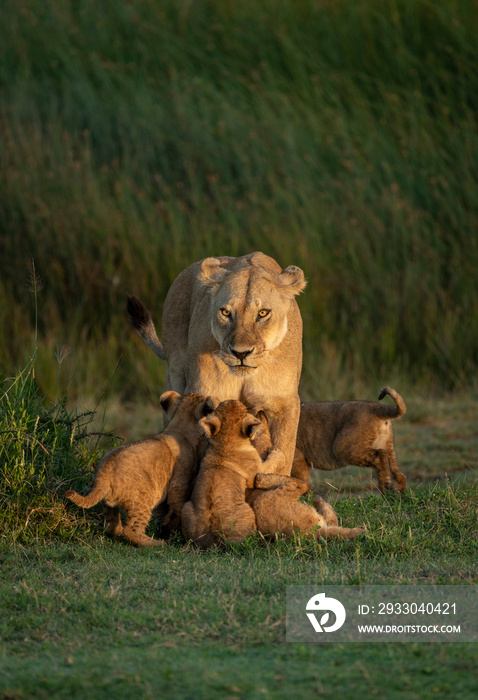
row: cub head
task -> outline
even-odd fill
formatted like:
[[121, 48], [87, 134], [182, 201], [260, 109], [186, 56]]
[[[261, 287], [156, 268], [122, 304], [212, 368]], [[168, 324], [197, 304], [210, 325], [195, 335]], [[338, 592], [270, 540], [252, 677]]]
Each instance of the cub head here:
[[232, 400], [228, 400], [221, 403], [214, 412], [200, 420], [200, 424], [206, 436], [214, 442], [218, 442], [227, 443], [228, 447], [233, 445], [234, 443], [254, 440], [264, 428], [264, 426], [260, 419], [248, 412], [246, 408], [240, 401]]
[[279, 346], [287, 333], [289, 312], [295, 296], [303, 290], [306, 284], [303, 272], [299, 267], [290, 266], [277, 274], [258, 265], [250, 265], [237, 269], [226, 269], [217, 258], [207, 258], [202, 263], [199, 278], [200, 282], [209, 289], [211, 300], [211, 331], [220, 348], [220, 357], [235, 375], [251, 374], [255, 371], [269, 352]]
[[214, 404], [211, 398], [198, 394], [192, 393], [182, 396], [178, 393], [174, 391], [165, 391], [160, 398], [160, 403], [170, 423], [174, 417], [176, 422], [189, 420], [195, 424], [201, 419], [214, 411]]

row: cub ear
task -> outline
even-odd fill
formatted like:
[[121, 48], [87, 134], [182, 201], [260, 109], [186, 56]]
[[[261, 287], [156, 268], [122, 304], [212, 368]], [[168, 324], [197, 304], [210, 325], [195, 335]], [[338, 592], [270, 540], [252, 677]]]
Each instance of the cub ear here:
[[204, 401], [200, 403], [197, 409], [196, 416], [198, 420], [205, 416], [209, 415], [213, 412], [215, 408], [214, 403], [211, 397], [207, 397]]
[[242, 422], [241, 429], [242, 436], [252, 439], [255, 437], [258, 430], [263, 428], [263, 425], [260, 419], [256, 417], [251, 414], [245, 416]]
[[299, 267], [293, 266], [289, 266], [283, 270], [276, 278], [278, 285], [286, 292], [293, 296], [300, 294], [306, 288], [306, 282], [303, 271]]
[[204, 432], [208, 438], [212, 438], [218, 433], [221, 427], [221, 421], [217, 415], [210, 415], [207, 417], [203, 417], [199, 422], [200, 426], [203, 428]]
[[208, 415], [214, 411], [215, 410], [215, 406], [213, 401], [211, 397], [207, 397], [202, 407], [202, 413], [204, 416]]
[[256, 414], [256, 417], [260, 420], [264, 427], [268, 427], [268, 419], [265, 412], [263, 410], [259, 410]]
[[198, 277], [199, 281], [203, 283], [205, 286], [212, 287], [217, 287], [223, 281], [227, 274], [227, 270], [222, 266], [220, 260], [213, 257], [203, 259]]
[[165, 391], [160, 397], [160, 403], [165, 413], [169, 415], [177, 406], [180, 399], [182, 398], [180, 394], [174, 391]]

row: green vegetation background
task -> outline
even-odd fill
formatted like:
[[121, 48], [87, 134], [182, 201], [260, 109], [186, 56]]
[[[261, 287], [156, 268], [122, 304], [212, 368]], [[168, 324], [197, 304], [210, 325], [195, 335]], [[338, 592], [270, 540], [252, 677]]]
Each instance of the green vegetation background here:
[[44, 391], [53, 395], [57, 388], [56, 352], [65, 344], [71, 351], [63, 373], [71, 395], [95, 395], [121, 358], [113, 389], [130, 399], [144, 396], [151, 382], [160, 387], [163, 368], [153, 357], [137, 360], [140, 343], [129, 331], [124, 309], [126, 295], [133, 292], [147, 302], [160, 326], [162, 302], [172, 279], [188, 264], [206, 255], [239, 255], [258, 249], [305, 270], [309, 287], [300, 300], [305, 326], [304, 392], [321, 399], [351, 393], [348, 380], [365, 381], [371, 399], [384, 379], [399, 376], [424, 386], [453, 388], [475, 380], [478, 357], [477, 115], [478, 79], [476, 56], [478, 17], [475, 4], [458, 0], [315, 1], [311, 0], [176, 1], [8, 0], [0, 5], [0, 131], [0, 370], [23, 366], [36, 319], [25, 279], [32, 257], [44, 281], [38, 321], [38, 377]]

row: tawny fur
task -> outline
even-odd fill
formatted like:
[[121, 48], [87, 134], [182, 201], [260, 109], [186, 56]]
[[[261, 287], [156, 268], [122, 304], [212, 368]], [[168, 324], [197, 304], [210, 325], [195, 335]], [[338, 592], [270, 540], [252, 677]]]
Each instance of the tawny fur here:
[[404, 415], [407, 407], [401, 396], [393, 388], [385, 387], [380, 390], [379, 401], [388, 393], [395, 402], [395, 406], [366, 401], [328, 402], [302, 403], [297, 436], [296, 450], [291, 474], [307, 483], [308, 487], [312, 489], [309, 469], [314, 468], [324, 470], [333, 470], [350, 465], [374, 468], [380, 491], [392, 490], [398, 492], [404, 492], [406, 485], [406, 476], [399, 471], [394, 447], [392, 421]]
[[185, 504], [181, 516], [182, 531], [185, 537], [194, 541], [196, 545], [202, 548], [223, 544], [225, 540], [239, 542], [256, 529], [254, 511], [245, 501], [246, 489], [253, 489], [255, 476], [259, 471], [266, 472], [270, 469], [278, 469], [277, 459], [283, 458], [282, 452], [273, 450], [263, 463], [251, 439], [256, 431], [264, 429], [261, 421], [248, 412], [246, 408], [240, 401], [228, 400], [221, 403], [214, 412], [200, 421], [209, 440], [209, 444], [202, 462], [190, 501]]
[[[169, 391], [162, 394], [160, 401], [170, 421], [164, 431], [156, 437], [115, 448], [106, 454], [99, 463], [93, 487], [89, 494], [82, 496], [70, 489], [64, 495], [80, 507], [89, 508], [102, 501], [107, 525], [106, 530], [107, 535], [122, 535], [135, 544], [141, 546], [155, 546], [163, 544], [163, 540], [148, 537], [145, 533], [153, 508], [168, 498], [170, 510], [179, 515], [184, 504], [190, 496], [198, 462], [197, 451], [204, 433], [199, 425], [199, 420], [213, 409], [213, 403], [203, 395], [191, 394], [181, 397], [177, 392]], [[126, 522], [123, 530], [120, 513], [120, 506], [126, 511]]]
[[248, 498], [248, 502], [252, 507], [256, 520], [256, 527], [264, 536], [279, 533], [289, 537], [296, 533], [316, 538], [353, 539], [364, 532], [363, 527], [348, 528], [340, 527], [335, 524], [328, 525], [324, 516], [319, 514], [315, 508], [297, 500], [309, 489], [305, 482], [295, 478], [276, 474], [265, 474], [259, 473], [255, 479], [255, 489]]
[[[262, 460], [265, 460], [269, 454], [272, 447], [267, 418], [261, 410], [256, 416], [261, 420], [263, 426], [263, 430], [257, 431], [253, 438], [253, 443], [260, 455]], [[338, 518], [334, 510], [330, 504], [312, 489], [311, 484], [307, 492], [313, 493], [313, 502], [314, 508], [317, 513], [321, 517], [324, 524], [329, 527], [338, 525]], [[256, 495], [256, 489], [248, 489], [246, 493], [246, 501], [250, 504]], [[277, 480], [276, 485], [292, 483], [292, 481], [288, 482], [286, 476], [284, 481]], [[297, 500], [294, 496], [295, 492], [291, 491], [293, 502]], [[274, 484], [273, 480], [271, 480], [270, 484]]]
[[241, 400], [253, 413], [263, 410], [267, 415], [274, 448], [282, 450], [286, 458], [280, 473], [290, 474], [300, 410], [298, 387], [302, 363], [302, 320], [295, 298], [305, 287], [303, 271], [293, 265], [282, 270], [276, 261], [258, 251], [238, 258], [225, 257], [208, 258], [188, 266], [173, 282], [165, 300], [162, 321], [163, 345], [159, 340], [149, 312], [135, 296], [128, 299], [128, 310], [133, 326], [158, 356], [167, 360], [165, 388], [175, 390], [181, 394], [192, 391], [213, 397], [215, 405], [227, 399]]

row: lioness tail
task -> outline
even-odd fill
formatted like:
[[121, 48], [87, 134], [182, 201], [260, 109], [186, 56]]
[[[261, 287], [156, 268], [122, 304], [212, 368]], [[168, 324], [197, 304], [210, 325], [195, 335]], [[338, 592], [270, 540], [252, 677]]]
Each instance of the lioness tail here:
[[379, 394], [378, 399], [379, 400], [383, 399], [387, 394], [390, 395], [395, 402], [397, 407], [387, 406], [381, 406], [381, 412], [385, 411], [387, 413], [382, 417], [398, 418], [402, 416], [406, 413], [407, 408], [405, 403], [401, 396], [392, 387], [386, 386], [381, 389]]
[[157, 356], [164, 360], [165, 358], [163, 346], [157, 336], [156, 330], [150, 312], [139, 299], [134, 296], [127, 297], [127, 310], [132, 326]]

